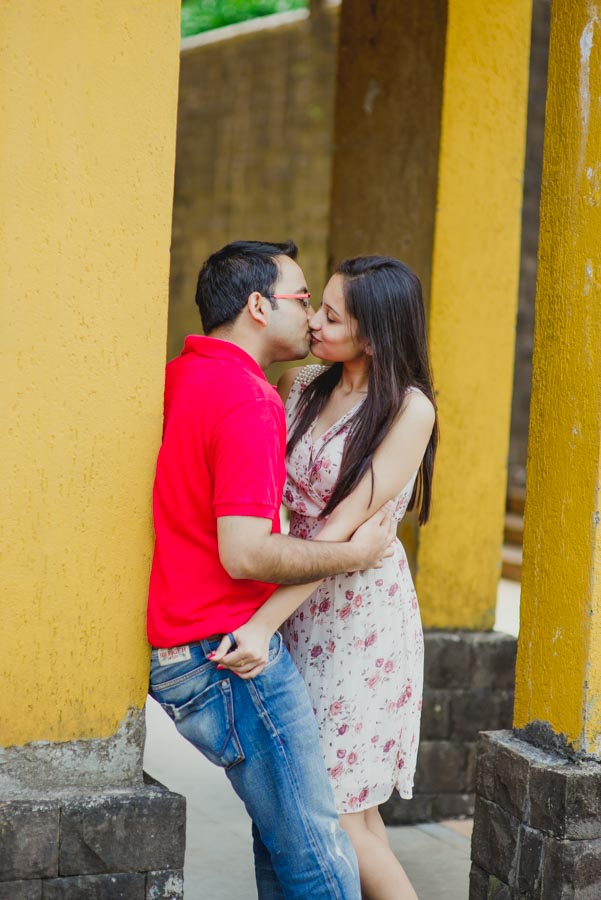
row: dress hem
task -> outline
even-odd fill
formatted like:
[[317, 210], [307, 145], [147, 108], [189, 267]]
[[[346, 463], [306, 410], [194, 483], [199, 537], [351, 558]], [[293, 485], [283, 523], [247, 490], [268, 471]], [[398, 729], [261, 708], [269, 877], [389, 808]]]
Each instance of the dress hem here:
[[388, 794], [381, 799], [375, 801], [372, 799], [365, 803], [349, 809], [343, 809], [336, 806], [337, 815], [343, 815], [365, 811], [374, 807], [378, 807], [388, 801], [395, 789], [399, 794], [400, 798], [404, 800], [409, 800], [413, 798], [413, 788], [405, 788], [402, 793], [398, 785], [394, 784]]

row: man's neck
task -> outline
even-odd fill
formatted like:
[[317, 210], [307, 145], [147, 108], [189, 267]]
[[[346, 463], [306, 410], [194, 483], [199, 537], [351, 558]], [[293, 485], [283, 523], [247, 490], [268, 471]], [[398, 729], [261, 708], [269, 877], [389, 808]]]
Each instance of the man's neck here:
[[242, 349], [252, 357], [264, 371], [266, 370], [273, 360], [266, 358], [265, 352], [253, 338], [253, 337], [247, 334], [241, 333], [239, 329], [221, 326], [216, 328], [210, 333], [209, 337], [232, 343]]

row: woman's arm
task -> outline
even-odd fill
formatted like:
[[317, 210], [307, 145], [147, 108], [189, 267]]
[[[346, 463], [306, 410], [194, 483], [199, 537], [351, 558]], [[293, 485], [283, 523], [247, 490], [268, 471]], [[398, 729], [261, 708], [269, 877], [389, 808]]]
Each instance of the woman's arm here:
[[[390, 508], [381, 509], [388, 501], [397, 496], [419, 466], [429, 440], [435, 419], [434, 407], [422, 393], [411, 392], [388, 434], [374, 455], [373, 463], [374, 481], [373, 496], [370, 503], [372, 480], [369, 471], [350, 495], [341, 502], [328, 518], [315, 540], [344, 541], [360, 529], [372, 527], [391, 515]], [[238, 649], [228, 654], [229, 640], [225, 637], [213, 658], [245, 678], [256, 677], [266, 664], [269, 640], [277, 629], [321, 582], [317, 581], [310, 584], [283, 586], [277, 589], [244, 626], [236, 630]]]
[[435, 411], [429, 399], [420, 392], [410, 392], [407, 397], [396, 419], [382, 443], [376, 450], [373, 460], [373, 496], [370, 501], [372, 486], [371, 472], [367, 472], [352, 492], [332, 511], [319, 535], [320, 540], [337, 541], [346, 540], [362, 523], [385, 503], [398, 495], [419, 467], [430, 438], [435, 419]]

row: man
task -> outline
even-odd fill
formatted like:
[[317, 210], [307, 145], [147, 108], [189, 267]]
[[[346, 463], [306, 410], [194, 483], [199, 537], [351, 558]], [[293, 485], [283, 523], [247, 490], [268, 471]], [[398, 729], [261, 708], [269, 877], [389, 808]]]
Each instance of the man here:
[[235, 647], [234, 634], [273, 593], [278, 584], [310, 582], [331, 574], [378, 565], [393, 537], [389, 514], [372, 517], [346, 544], [304, 541], [280, 534], [279, 510], [285, 477], [286, 428], [282, 403], [262, 372], [272, 362], [302, 358], [308, 353], [309, 296], [294, 244], [239, 242], [227, 246], [207, 259], [199, 275], [197, 297], [206, 337], [188, 336], [181, 356], [167, 365], [163, 443], [159, 454], [153, 495], [156, 539], [149, 594], [148, 635], [152, 648], [151, 693], [174, 720], [178, 730], [215, 764], [222, 766], [252, 818], [257, 885], [260, 898], [360, 898], [355, 854], [339, 825], [319, 745], [317, 729], [305, 687], [276, 631], [261, 665], [238, 675], [217, 667], [212, 659], [226, 634]]

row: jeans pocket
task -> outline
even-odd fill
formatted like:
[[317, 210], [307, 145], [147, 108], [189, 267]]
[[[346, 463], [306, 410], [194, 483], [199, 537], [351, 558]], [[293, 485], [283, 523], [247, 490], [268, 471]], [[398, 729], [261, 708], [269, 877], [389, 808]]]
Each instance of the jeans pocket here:
[[235, 728], [234, 709], [230, 680], [226, 678], [212, 684], [180, 706], [169, 703], [162, 699], [160, 689], [155, 685], [154, 695], [173, 720], [179, 732], [214, 764], [227, 769], [243, 761], [245, 757]]
[[282, 636], [279, 631], [276, 631], [270, 640], [268, 656], [268, 660], [264, 668], [258, 677], [269, 670], [280, 658], [285, 649]]

